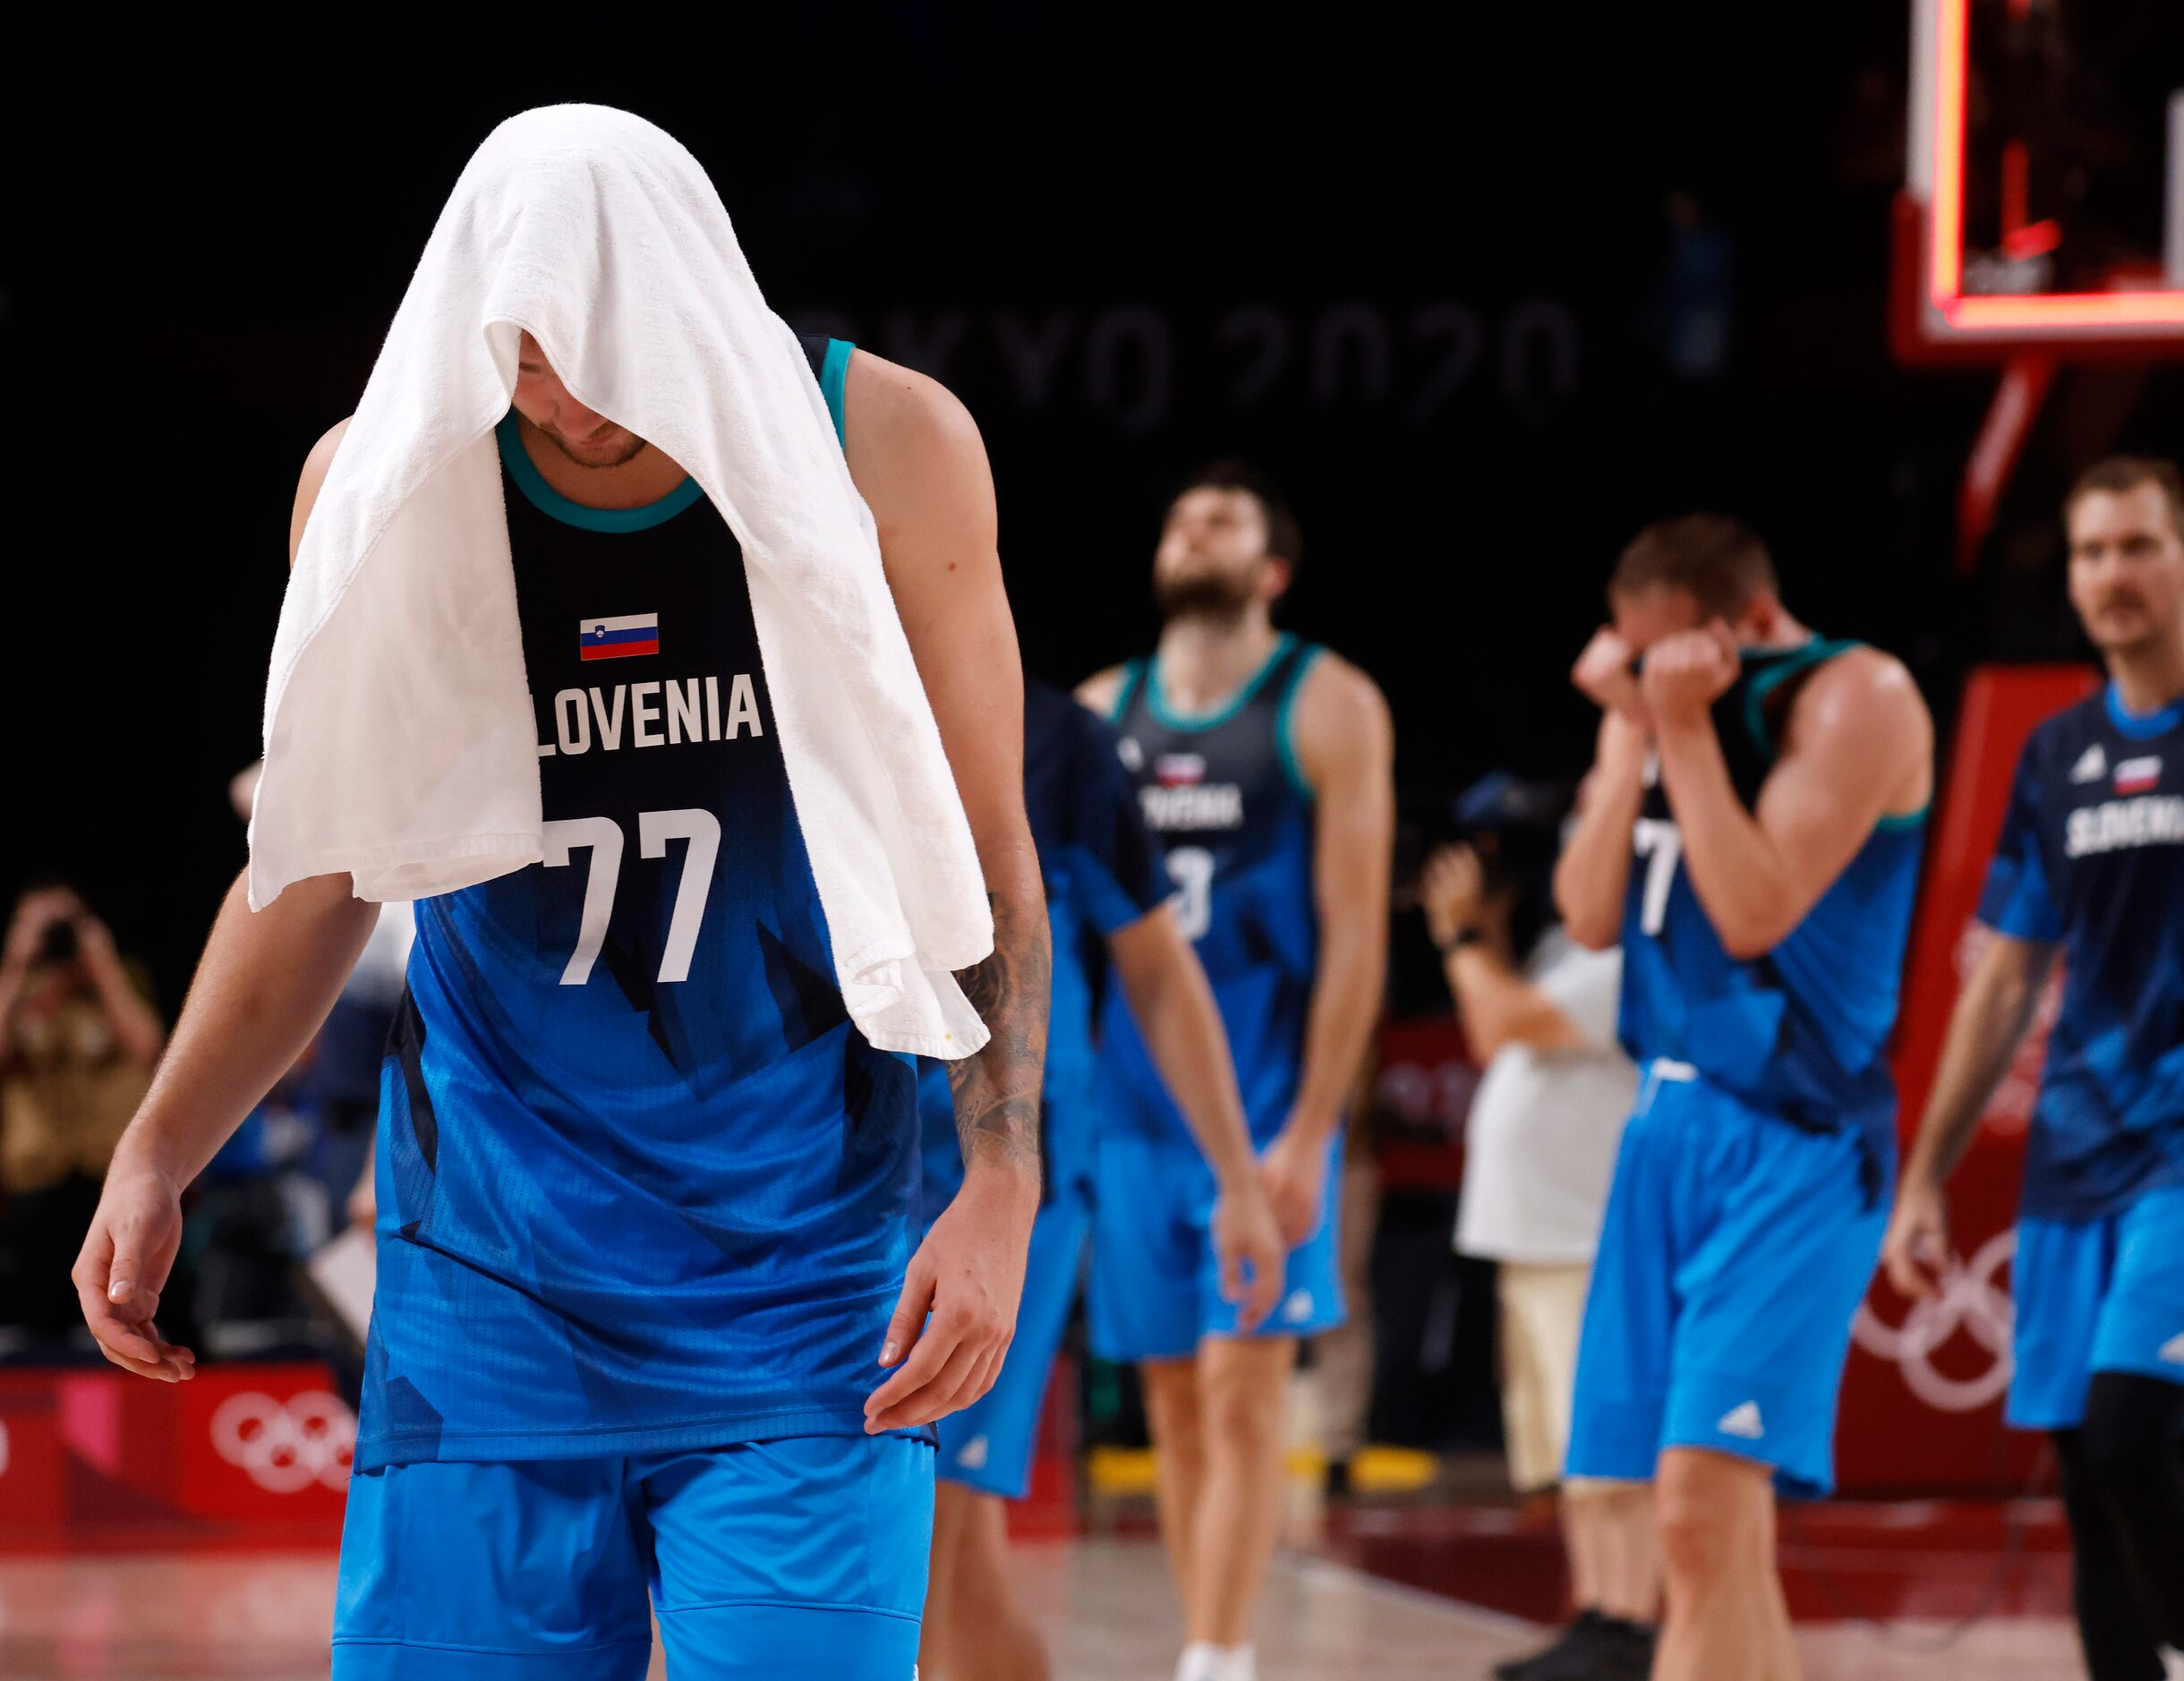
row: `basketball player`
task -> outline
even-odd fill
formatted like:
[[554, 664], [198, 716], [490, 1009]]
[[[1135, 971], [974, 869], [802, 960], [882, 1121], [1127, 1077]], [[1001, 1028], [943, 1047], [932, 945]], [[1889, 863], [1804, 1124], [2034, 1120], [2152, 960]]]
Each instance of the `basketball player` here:
[[1262, 478], [1235, 463], [1197, 474], [1171, 504], [1154, 562], [1154, 587], [1165, 622], [1156, 653], [1089, 679], [1079, 695], [1115, 723], [1147, 824], [1165, 849], [1180, 917], [1208, 974], [1233, 1053], [1250, 1127], [1289, 1254], [1280, 1307], [1255, 1333], [1223, 1297], [1208, 1226], [1217, 1191], [1132, 1015], [1111, 1010], [1104, 1049], [1091, 1317], [1094, 1344], [1104, 1356], [1139, 1363], [1158, 1461], [1158, 1513], [1188, 1629], [1179, 1681], [1251, 1681], [1250, 1615], [1276, 1540], [1282, 1503], [1285, 1396], [1299, 1339], [1342, 1321], [1334, 1206], [1342, 1107], [1366, 1052], [1382, 994], [1394, 815], [1392, 724], [1378, 689], [1353, 665], [1273, 627], [1271, 612], [1292, 577], [1302, 546], [1297, 520]]
[[[1051, 1672], [1043, 1638], [1018, 1605], [1008, 1562], [1004, 1501], [1027, 1496], [1040, 1408], [1076, 1288], [1091, 1223], [1095, 984], [1100, 968], [1112, 971], [1220, 1187], [1210, 1224], [1224, 1299], [1240, 1300], [1239, 1325], [1254, 1329], [1273, 1309], [1283, 1284], [1284, 1248], [1260, 1183], [1222, 1023], [1204, 973], [1168, 901], [1169, 884], [1107, 729], [1065, 692], [1028, 680], [1025, 723], [1026, 803], [1045, 886], [1054, 951], [1054, 994], [1040, 1110], [1045, 1190], [1033, 1232], [1016, 1334], [992, 1390], [941, 1422], [934, 1546], [922, 1665], [944, 1681], [1043, 1681]], [[926, 1063], [921, 1080], [926, 1208], [935, 1216], [954, 1199], [964, 1175], [943, 1063]]]
[[[996, 919], [995, 953], [963, 978], [994, 1038], [955, 1072], [964, 1186], [912, 1256], [918, 1139], [913, 1063], [872, 1049], [849, 1020], [786, 776], [737, 541], [678, 464], [571, 396], [529, 333], [499, 441], [525, 667], [536, 702], [548, 862], [419, 903], [408, 986], [388, 1054], [378, 1159], [379, 1284], [335, 1615], [335, 1677], [641, 1677], [649, 1656], [648, 1586], [673, 1673], [762, 1678], [912, 1676], [930, 1535], [934, 1421], [985, 1391], [1008, 1342], [1039, 1188], [1035, 1108], [1047, 997], [1047, 920], [1022, 805], [1019, 659], [995, 554], [994, 491], [974, 423], [942, 387], [839, 343], [806, 342], [859, 490], [874, 512], [889, 578], [974, 831]], [[192, 1375], [192, 1354], [161, 1339], [153, 1319], [181, 1232], [179, 1191], [318, 1027], [374, 925], [345, 875], [301, 881], [253, 915], [238, 881], [218, 919], [171, 1049], [117, 1156], [75, 1275], [85, 1315], [115, 1364], [171, 1382]], [[593, 662], [567, 626], [642, 607], [667, 628], [658, 653]], [[294, 510], [292, 554], [344, 434], [337, 425], [309, 455]], [[721, 723], [663, 716], [660, 678], [682, 699], [699, 673]], [[600, 900], [601, 875], [613, 896], [595, 938], [579, 933]], [[557, 823], [595, 837], [550, 849]]]
[[2016, 1309], [2008, 1421], [2053, 1434], [2073, 1542], [2075, 1604], [2088, 1668], [2097, 1681], [2163, 1677], [2162, 1644], [2184, 1650], [2184, 477], [2167, 461], [2118, 457], [2079, 478], [2066, 500], [2069, 597], [2111, 676], [2105, 690], [2042, 723], [2025, 745], [1979, 917], [1992, 934], [1963, 986], [1883, 1250], [1892, 1283], [1910, 1298], [1930, 1293], [1948, 1250], [1943, 1183], [1966, 1148], [2060, 952], [2066, 978], [2028, 1141], [2012, 1276]]
[[1603, 711], [1591, 785], [1555, 875], [1567, 931], [1586, 946], [1624, 949], [1620, 1034], [1642, 1070], [1638, 1103], [1620, 1145], [1582, 1332], [1567, 1475], [1651, 1486], [1667, 1597], [1655, 1681], [1782, 1681], [1799, 1673], [1773, 1553], [1775, 1494], [1828, 1490], [1836, 1400], [1854, 1316], [1879, 1253], [1893, 1162], [1894, 1091], [1883, 1052], [1893, 1022], [1931, 779], [1932, 723], [1907, 670], [1885, 653], [1814, 636], [1784, 609], [1765, 546], [1736, 521], [1700, 514], [1648, 526], [1623, 553], [1608, 588], [1612, 621], [1583, 653], [1573, 677]]

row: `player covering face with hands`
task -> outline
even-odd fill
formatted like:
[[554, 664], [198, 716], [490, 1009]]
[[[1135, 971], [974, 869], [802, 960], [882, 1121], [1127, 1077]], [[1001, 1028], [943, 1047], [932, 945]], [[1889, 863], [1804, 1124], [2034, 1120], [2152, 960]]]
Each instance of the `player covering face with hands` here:
[[1931, 724], [1902, 665], [1874, 650], [1815, 636], [1784, 609], [1764, 546], [1736, 521], [1695, 515], [1650, 527], [1624, 552], [1609, 588], [1614, 623], [1596, 635], [1574, 668], [1574, 681], [1603, 708], [1594, 768], [1555, 883], [1568, 932], [1584, 945], [1624, 949], [1619, 1037], [1642, 1070], [1637, 1106], [1623, 1135], [1584, 1317], [1566, 1475], [1624, 1484], [1630, 1500], [1652, 1502], [1668, 1614], [1652, 1671], [1658, 1681], [1786, 1680], [1798, 1672], [1773, 1552], [1775, 1491], [1811, 1496], [1830, 1487], [1835, 1404], [1854, 1313], [1872, 1276], [1893, 1165], [1894, 1096], [1886, 1062], [1931, 780]]

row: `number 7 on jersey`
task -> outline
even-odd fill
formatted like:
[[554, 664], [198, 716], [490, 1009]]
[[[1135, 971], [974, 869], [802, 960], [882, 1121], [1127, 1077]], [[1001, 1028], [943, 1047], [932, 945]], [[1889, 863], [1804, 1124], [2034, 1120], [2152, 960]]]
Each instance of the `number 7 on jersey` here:
[[[687, 978], [721, 837], [720, 819], [701, 808], [684, 808], [639, 813], [640, 857], [663, 859], [669, 840], [681, 839], [688, 841], [657, 977], [661, 983], [680, 983]], [[610, 818], [594, 817], [545, 822], [542, 830], [545, 867], [568, 866], [573, 850], [586, 848], [592, 852], [576, 943], [561, 977], [562, 986], [584, 986], [602, 946], [610, 918], [625, 845], [623, 831]]]

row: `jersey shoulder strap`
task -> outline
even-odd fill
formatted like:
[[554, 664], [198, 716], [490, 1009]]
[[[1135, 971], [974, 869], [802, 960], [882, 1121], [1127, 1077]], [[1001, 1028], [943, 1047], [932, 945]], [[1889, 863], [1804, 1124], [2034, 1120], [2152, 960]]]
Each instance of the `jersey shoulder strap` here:
[[1269, 687], [1275, 697], [1275, 740], [1284, 774], [1294, 791], [1309, 799], [1316, 793], [1302, 770], [1294, 747], [1294, 713], [1306, 676], [1327, 650], [1324, 644], [1292, 638], [1281, 657], [1287, 661], [1286, 669], [1277, 671]]
[[1150, 661], [1147, 656], [1139, 656], [1125, 662], [1116, 695], [1106, 715], [1106, 721], [1113, 727], [1122, 727], [1143, 689]]
[[855, 346], [850, 342], [812, 334], [797, 335], [823, 395], [839, 441], [846, 448], [846, 425], [844, 398], [847, 368]]
[[1770, 764], [1779, 755], [1777, 733], [1786, 720], [1798, 691], [1819, 667], [1839, 654], [1867, 644], [1851, 639], [1831, 639], [1815, 636], [1811, 641], [1787, 652], [1751, 676], [1745, 685], [1743, 713], [1745, 727], [1753, 747]]

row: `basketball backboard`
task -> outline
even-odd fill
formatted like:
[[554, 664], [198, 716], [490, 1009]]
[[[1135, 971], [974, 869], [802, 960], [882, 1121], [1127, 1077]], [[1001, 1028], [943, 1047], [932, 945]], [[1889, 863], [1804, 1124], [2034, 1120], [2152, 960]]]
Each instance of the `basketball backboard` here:
[[2173, 27], [2168, 0], [1914, 0], [1907, 186], [1897, 205], [1890, 332], [1896, 354], [1907, 363], [1994, 363], [2042, 354], [2064, 361], [2184, 357], [2184, 31]]

